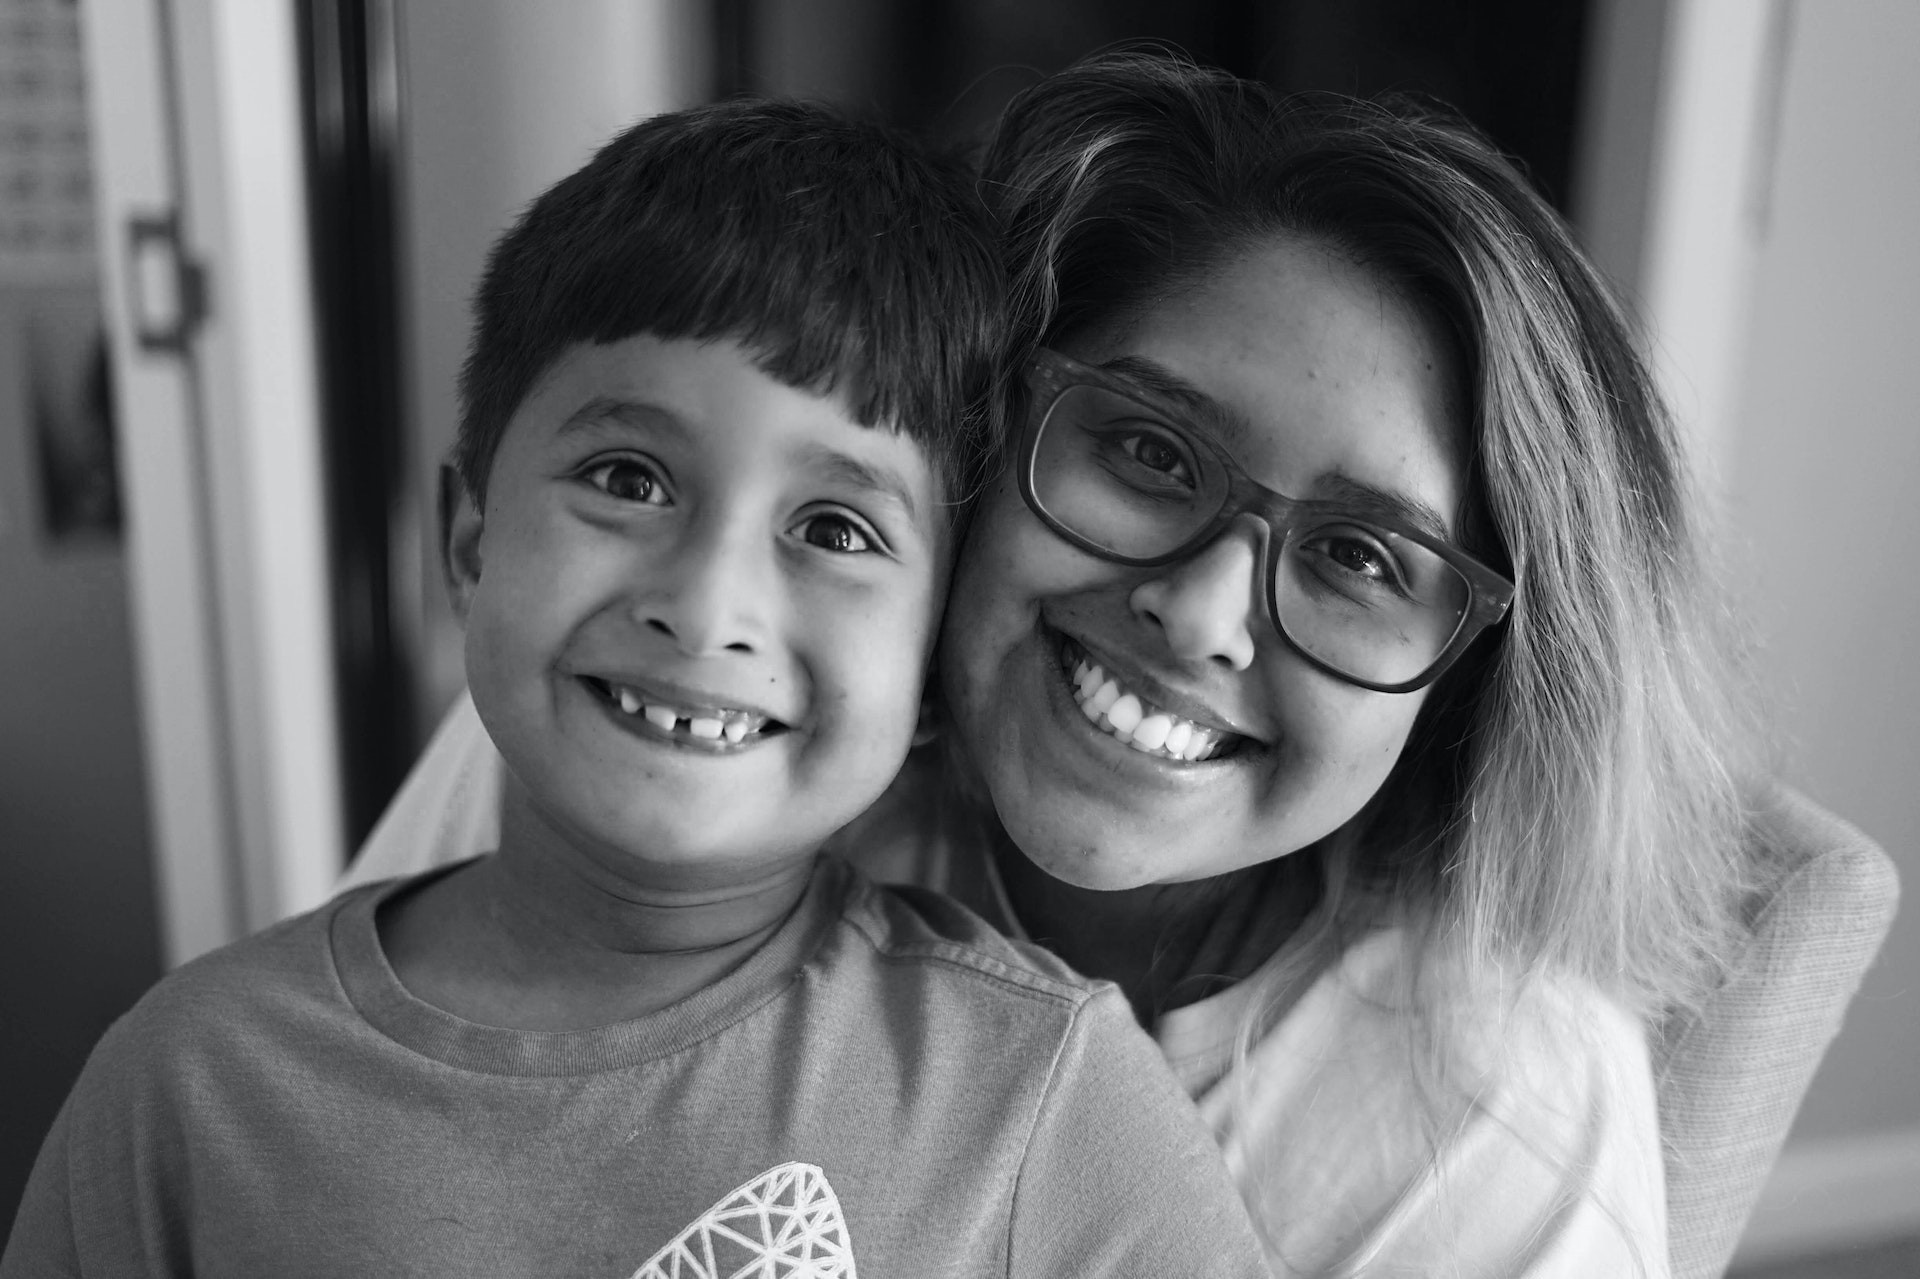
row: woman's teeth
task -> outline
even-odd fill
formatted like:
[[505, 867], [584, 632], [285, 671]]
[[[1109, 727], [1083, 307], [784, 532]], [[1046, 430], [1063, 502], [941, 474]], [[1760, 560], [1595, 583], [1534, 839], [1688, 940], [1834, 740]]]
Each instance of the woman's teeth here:
[[1228, 735], [1166, 712], [1125, 688], [1098, 665], [1083, 657], [1073, 658], [1068, 672], [1076, 702], [1090, 723], [1140, 753], [1198, 763], [1216, 756], [1227, 742]]
[[610, 699], [627, 715], [639, 715], [658, 730], [708, 741], [724, 741], [738, 745], [750, 735], [763, 731], [770, 722], [766, 717], [735, 710], [709, 711], [688, 711], [663, 703], [646, 701], [633, 689], [609, 683], [606, 687]]

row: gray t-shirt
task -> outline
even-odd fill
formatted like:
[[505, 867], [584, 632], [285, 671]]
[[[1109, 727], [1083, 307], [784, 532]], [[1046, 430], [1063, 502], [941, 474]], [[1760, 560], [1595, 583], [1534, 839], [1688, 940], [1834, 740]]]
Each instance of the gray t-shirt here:
[[[104, 1036], [46, 1141], [0, 1266], [0, 1279], [52, 1275], [328, 1275], [755, 1276], [1264, 1275], [1258, 1245], [1211, 1139], [1116, 990], [1078, 978], [1049, 956], [1004, 939], [964, 909], [930, 893], [877, 889], [841, 863], [825, 861], [793, 917], [735, 973], [684, 1001], [638, 1020], [580, 1032], [532, 1033], [473, 1025], [416, 1000], [400, 985], [379, 948], [374, 911], [404, 880], [369, 887], [174, 972]], [[782, 1262], [741, 1271], [762, 1255]]]

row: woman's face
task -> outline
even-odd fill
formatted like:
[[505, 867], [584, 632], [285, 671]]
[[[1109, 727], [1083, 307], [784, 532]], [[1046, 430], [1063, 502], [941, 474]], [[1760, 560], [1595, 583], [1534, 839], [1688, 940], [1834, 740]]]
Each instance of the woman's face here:
[[[1378, 791], [1404, 745], [1426, 693], [1380, 694], [1351, 685], [1310, 665], [1277, 635], [1263, 610], [1257, 529], [1242, 521], [1183, 562], [1145, 570], [1106, 562], [1070, 546], [1030, 514], [1009, 474], [984, 499], [957, 571], [940, 654], [941, 678], [957, 732], [1013, 842], [1046, 872], [1078, 886], [1111, 890], [1211, 877], [1303, 848], [1343, 825]], [[1266, 245], [1180, 295], [1064, 342], [1065, 353], [1189, 402], [1254, 479], [1293, 498], [1381, 499], [1426, 510], [1453, 536], [1465, 487], [1445, 348], [1425, 320], [1361, 269], [1311, 243], [1286, 238]], [[1075, 664], [1090, 660], [1145, 705], [1229, 736], [1220, 755], [1193, 762], [1134, 749], [1082, 714], [1072, 682]]]

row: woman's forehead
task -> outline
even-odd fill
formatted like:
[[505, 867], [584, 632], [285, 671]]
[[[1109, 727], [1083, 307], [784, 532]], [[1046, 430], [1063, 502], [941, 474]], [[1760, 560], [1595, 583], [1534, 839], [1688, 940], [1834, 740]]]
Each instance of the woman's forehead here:
[[1394, 490], [1446, 514], [1451, 525], [1464, 495], [1464, 424], [1455, 404], [1453, 359], [1435, 324], [1374, 274], [1315, 243], [1286, 238], [1263, 245], [1158, 301], [1139, 306], [1117, 322], [1086, 331], [1068, 345], [1069, 353], [1127, 376], [1188, 410], [1194, 423], [1214, 433], [1257, 479], [1294, 497], [1326, 496], [1343, 481]]

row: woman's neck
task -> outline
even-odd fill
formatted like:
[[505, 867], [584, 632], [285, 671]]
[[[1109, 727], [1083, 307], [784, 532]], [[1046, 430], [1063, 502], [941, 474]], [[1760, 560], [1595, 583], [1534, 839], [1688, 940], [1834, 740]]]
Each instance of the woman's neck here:
[[1087, 890], [1058, 880], [1036, 866], [1002, 833], [994, 842], [994, 857], [1011, 906], [1029, 937], [1057, 954], [1083, 975], [1114, 981], [1126, 995], [1140, 1023], [1150, 1028], [1166, 1013], [1209, 996], [1250, 975], [1278, 950], [1317, 904], [1320, 880], [1314, 853], [1292, 854], [1204, 880], [1112, 891]]

